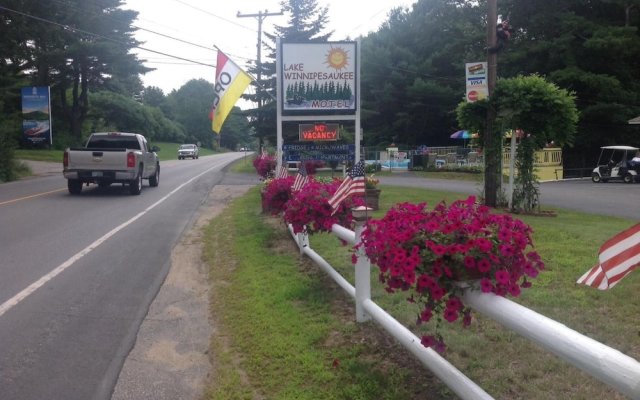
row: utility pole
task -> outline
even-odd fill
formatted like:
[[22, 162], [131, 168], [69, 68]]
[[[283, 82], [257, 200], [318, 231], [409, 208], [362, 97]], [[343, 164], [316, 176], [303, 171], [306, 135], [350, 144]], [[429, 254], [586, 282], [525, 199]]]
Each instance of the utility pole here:
[[[247, 17], [255, 17], [258, 21], [258, 33], [257, 52], [257, 56], [256, 63], [257, 73], [256, 77], [259, 87], [262, 83], [261, 78], [261, 68], [262, 70], [261, 61], [262, 35], [262, 24], [265, 19], [270, 16], [277, 16], [285, 14], [281, 11], [276, 13], [269, 13], [267, 9], [264, 12], [260, 11], [256, 14], [241, 14], [238, 10], [237, 15], [238, 18]], [[262, 108], [263, 103], [261, 94], [256, 93], [256, 98], [258, 105], [258, 110]], [[260, 135], [259, 140], [259, 147], [261, 152], [263, 145], [262, 138]]]
[[[496, 111], [494, 107], [490, 105], [487, 110], [486, 129], [484, 140], [485, 163], [484, 180], [484, 189], [485, 205], [492, 207], [497, 206], [497, 195], [499, 188], [499, 184], [498, 180], [501, 175], [500, 167], [501, 163], [501, 135], [496, 135], [494, 125], [496, 117]], [[488, 69], [487, 81], [489, 100], [493, 94], [497, 78], [497, 34], [496, 30], [497, 26], [497, 0], [487, 0], [488, 9], [487, 22], [487, 47], [488, 57], [487, 59]]]
[[[241, 14], [238, 10], [237, 15], [238, 18], [247, 17], [255, 17], [258, 21], [258, 31], [257, 54], [257, 58], [256, 62], [257, 70], [257, 81], [261, 83], [261, 58], [262, 36], [262, 24], [265, 19], [270, 16], [276, 16], [283, 15], [282, 11], [275, 13], [269, 13], [268, 10], [260, 11], [256, 14]], [[258, 95], [258, 100], [260, 97]]]

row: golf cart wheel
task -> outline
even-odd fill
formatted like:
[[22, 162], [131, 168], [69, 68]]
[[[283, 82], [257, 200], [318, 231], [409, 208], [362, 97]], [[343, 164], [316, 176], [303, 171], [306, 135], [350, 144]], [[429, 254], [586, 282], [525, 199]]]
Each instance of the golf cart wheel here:
[[626, 183], [633, 183], [634, 181], [634, 177], [630, 173], [626, 173], [623, 178], [623, 181]]
[[599, 174], [597, 173], [593, 173], [591, 178], [594, 183], [598, 183], [601, 182], [601, 178]]

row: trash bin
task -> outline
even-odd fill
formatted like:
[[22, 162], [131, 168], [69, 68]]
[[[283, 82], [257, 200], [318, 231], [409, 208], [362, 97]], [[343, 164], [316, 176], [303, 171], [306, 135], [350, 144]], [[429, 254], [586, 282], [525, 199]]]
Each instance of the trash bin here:
[[410, 169], [424, 169], [426, 166], [426, 157], [420, 154], [416, 154], [412, 156], [411, 160]]

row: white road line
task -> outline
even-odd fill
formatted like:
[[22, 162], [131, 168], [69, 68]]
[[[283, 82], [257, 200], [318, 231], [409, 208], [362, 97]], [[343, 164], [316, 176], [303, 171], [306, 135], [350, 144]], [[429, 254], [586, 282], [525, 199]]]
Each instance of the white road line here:
[[23, 290], [10, 299], [4, 302], [0, 307], [0, 316], [1, 316], [58, 275], [64, 271], [80, 259], [102, 244], [111, 237], [138, 219], [163, 202], [182, 188], [196, 179], [214, 169], [219, 167], [220, 163], [195, 176], [177, 187], [159, 200], [141, 212], [122, 224], [112, 230], [82, 250]]

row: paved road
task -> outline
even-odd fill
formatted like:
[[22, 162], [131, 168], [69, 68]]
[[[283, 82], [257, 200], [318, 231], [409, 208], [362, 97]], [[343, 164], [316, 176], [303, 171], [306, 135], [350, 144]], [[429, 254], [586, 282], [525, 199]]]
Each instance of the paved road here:
[[[620, 217], [640, 221], [640, 184], [626, 184], [621, 182], [595, 183], [588, 179], [542, 182], [540, 186], [542, 207], [570, 209], [587, 213]], [[410, 172], [399, 172], [389, 176], [379, 177], [381, 184], [388, 185], [429, 188], [434, 190], [447, 191], [477, 195], [482, 193], [483, 187], [478, 183], [466, 181], [455, 181], [436, 179], [420, 178]], [[53, 171], [57, 172], [60, 168], [50, 163], [31, 163], [31, 167], [40, 174], [49, 174]]]
[[105, 191], [95, 187], [85, 188], [80, 196], [70, 196], [60, 172], [37, 171], [40, 176], [0, 185], [0, 344], [0, 400], [64, 399], [68, 400], [109, 399], [126, 356], [133, 345], [141, 323], [165, 278], [171, 264], [171, 251], [184, 232], [192, 223], [198, 209], [214, 187], [219, 184], [248, 183], [246, 176], [233, 176], [222, 171], [223, 167], [243, 154], [231, 153], [192, 160], [162, 162], [160, 187], [152, 188], [145, 183], [141, 196], [130, 196], [125, 188], [115, 185]]
[[[640, 221], [640, 184], [627, 184], [620, 182], [594, 183], [589, 179], [573, 180], [546, 182], [540, 183], [541, 201], [542, 207], [569, 209], [588, 213], [628, 218], [635, 221]], [[391, 176], [385, 176], [379, 177], [381, 185], [389, 185], [426, 188], [441, 191], [447, 191], [468, 194], [479, 195], [483, 189], [480, 183], [465, 181], [452, 181], [437, 179], [418, 178], [411, 172], [405, 173], [395, 173]]]

